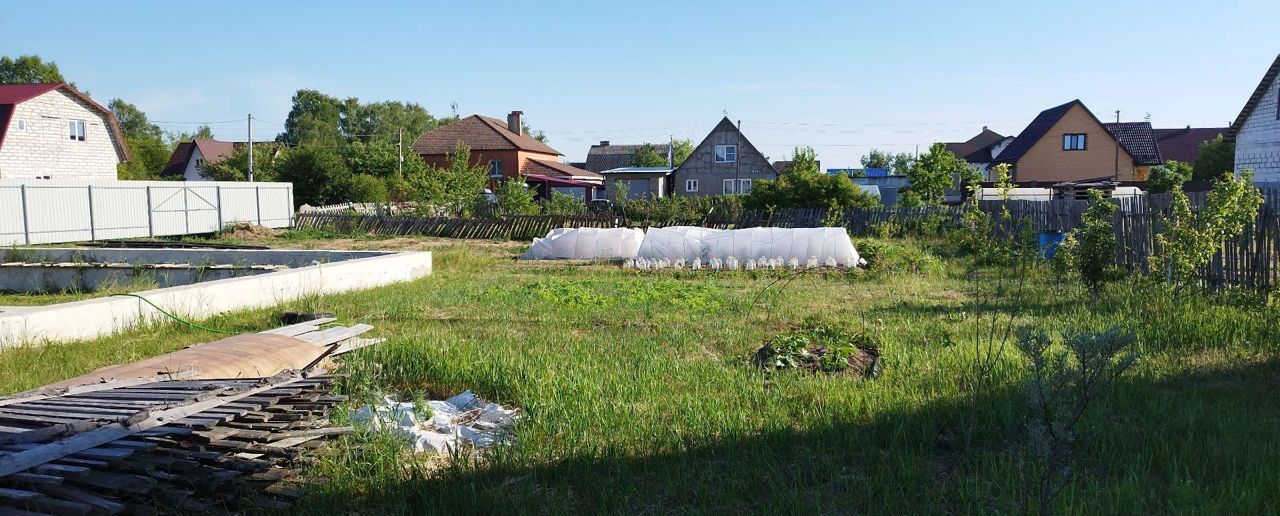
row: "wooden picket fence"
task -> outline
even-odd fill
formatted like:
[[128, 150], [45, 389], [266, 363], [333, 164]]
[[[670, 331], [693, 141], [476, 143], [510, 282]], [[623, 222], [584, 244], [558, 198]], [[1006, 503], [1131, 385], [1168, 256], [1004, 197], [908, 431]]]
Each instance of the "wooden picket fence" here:
[[417, 235], [467, 239], [494, 239], [527, 240], [543, 236], [552, 229], [588, 227], [607, 228], [616, 227], [617, 219], [612, 216], [512, 216], [497, 218], [471, 219], [465, 218], [368, 215], [344, 213], [322, 213], [311, 212], [297, 214], [294, 227], [300, 229], [312, 228], [329, 230], [342, 233], [372, 234], [385, 236], [400, 235]]

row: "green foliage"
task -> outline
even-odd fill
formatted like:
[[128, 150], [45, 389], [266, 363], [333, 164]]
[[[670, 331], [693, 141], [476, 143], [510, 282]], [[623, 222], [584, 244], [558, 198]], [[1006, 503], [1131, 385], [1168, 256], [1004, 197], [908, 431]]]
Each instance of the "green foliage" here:
[[694, 150], [694, 146], [692, 141], [688, 139], [678, 139], [672, 141], [673, 149], [673, 160], [675, 166], [680, 166]]
[[629, 190], [630, 190], [629, 182], [624, 180], [615, 180], [612, 185], [613, 189], [612, 194], [614, 203], [620, 206], [625, 205], [628, 201]]
[[[248, 163], [249, 149], [247, 145], [235, 145], [231, 155], [215, 163], [204, 162], [198, 169], [202, 176], [208, 179], [218, 181], [248, 181]], [[277, 166], [282, 160], [282, 156], [290, 152], [283, 145], [271, 142], [255, 143], [253, 150], [254, 162], [254, 181], [276, 181], [281, 177]]]
[[153, 138], [159, 140], [163, 135], [163, 131], [156, 125], [150, 123], [146, 114], [134, 105], [117, 98], [111, 100], [107, 106], [119, 123], [122, 130], [127, 138]]
[[1199, 153], [1194, 165], [1193, 179], [1202, 180], [1210, 180], [1219, 177], [1223, 174], [1234, 170], [1235, 149], [1233, 143], [1226, 140], [1222, 134], [1217, 134], [1214, 140], [1199, 143]]
[[389, 201], [398, 203], [403, 202], [407, 202], [413, 199], [415, 194], [411, 184], [403, 178], [395, 176], [390, 176], [383, 180], [385, 184]]
[[568, 194], [552, 191], [550, 198], [543, 203], [543, 213], [549, 215], [579, 215], [585, 213], [586, 209], [585, 203]]
[[137, 180], [160, 179], [160, 173], [167, 163], [172, 151], [171, 147], [158, 137], [140, 136], [142, 137], [125, 137], [132, 157], [130, 161], [118, 164], [118, 174], [120, 179], [129, 180]]
[[753, 361], [757, 366], [770, 371], [782, 369], [801, 369], [813, 372], [839, 373], [848, 369], [851, 365], [849, 360], [865, 350], [877, 353], [881, 343], [869, 333], [851, 331], [829, 325], [810, 324], [778, 335], [766, 342], [753, 357]]
[[945, 271], [945, 264], [940, 258], [921, 247], [909, 242], [879, 238], [875, 239], [859, 239], [855, 246], [861, 258], [867, 261], [866, 270], [873, 273], [895, 275], [936, 275]]
[[1171, 214], [1165, 228], [1156, 236], [1157, 254], [1152, 257], [1153, 268], [1164, 272], [1168, 283], [1179, 289], [1196, 279], [1196, 270], [1208, 263], [1224, 241], [1238, 237], [1248, 225], [1255, 221], [1263, 200], [1261, 193], [1253, 184], [1253, 171], [1244, 171], [1238, 176], [1226, 173], [1216, 182], [1207, 196], [1205, 205], [1193, 213], [1189, 200], [1180, 187], [1173, 190], [1170, 208]]
[[893, 174], [904, 176], [908, 175], [916, 164], [917, 158], [909, 153], [902, 152], [893, 156], [891, 166]]
[[532, 188], [528, 188], [522, 176], [521, 178], [508, 178], [498, 183], [494, 193], [497, 198], [498, 207], [503, 215], [533, 215], [538, 213], [539, 207], [535, 200], [536, 191]]
[[906, 206], [939, 206], [945, 198], [945, 191], [953, 185], [953, 176], [961, 173], [969, 168], [968, 164], [956, 156], [941, 143], [934, 143], [928, 152], [915, 161], [905, 173], [910, 179], [910, 184], [901, 190], [900, 203]]
[[15, 59], [7, 56], [0, 57], [0, 84], [56, 83], [62, 83], [66, 81], [61, 74], [56, 63], [52, 61], [44, 62], [38, 55], [22, 55]]
[[862, 190], [843, 174], [829, 175], [817, 171], [816, 159], [812, 150], [796, 148], [792, 156], [793, 167], [776, 180], [758, 180], [753, 183], [751, 192], [744, 197], [743, 204], [747, 209], [772, 210], [783, 208], [823, 208], [845, 211], [851, 208], [870, 208], [879, 206], [879, 200]]
[[668, 165], [667, 157], [659, 154], [651, 143], [644, 143], [641, 147], [633, 156], [630, 166], [637, 167], [662, 167]]
[[872, 149], [869, 154], [862, 157], [860, 161], [864, 168], [879, 168], [888, 169], [892, 167], [893, 156], [887, 152], [875, 149]]
[[619, 205], [624, 216], [634, 225], [643, 226], [700, 225], [704, 219], [710, 216], [715, 216], [727, 219], [735, 219], [743, 213], [743, 202], [741, 196], [669, 196], [667, 197], [634, 199]]
[[361, 174], [352, 175], [350, 189], [347, 198], [350, 202], [373, 203], [379, 203], [388, 201], [388, 194], [387, 187], [383, 180], [371, 175]]
[[[364, 174], [381, 178], [396, 176], [400, 172], [398, 160], [399, 156], [395, 141], [375, 140], [373, 141], [354, 141], [346, 145], [343, 152], [346, 164], [353, 174]], [[404, 155], [403, 170], [403, 177], [409, 177], [426, 171], [427, 165], [418, 155], [412, 152], [408, 152]]]
[[351, 175], [337, 151], [331, 148], [317, 145], [302, 145], [283, 154], [274, 167], [278, 180], [293, 183], [295, 205], [309, 204], [315, 206], [347, 201], [351, 182]]
[[1082, 225], [1071, 233], [1072, 242], [1064, 248], [1059, 248], [1058, 252], [1089, 288], [1096, 298], [1099, 286], [1108, 279], [1110, 271], [1115, 267], [1115, 250], [1117, 245], [1114, 230], [1114, 217], [1118, 208], [1114, 203], [1103, 197], [1098, 190], [1089, 190], [1090, 205], [1082, 215]]
[[1191, 164], [1170, 160], [1163, 165], [1152, 169], [1151, 174], [1147, 181], [1148, 193], [1160, 193], [1172, 191], [1176, 187], [1180, 187], [1193, 177], [1193, 168]]
[[433, 206], [446, 214], [458, 216], [467, 216], [472, 213], [481, 192], [487, 185], [488, 167], [482, 164], [472, 164], [470, 149], [466, 145], [459, 142], [449, 157], [449, 163], [443, 167], [429, 167], [426, 171], [407, 177], [416, 194], [416, 200], [422, 205]]
[[276, 139], [293, 146], [306, 143], [337, 148], [345, 141], [342, 132], [342, 113], [345, 105], [336, 98], [324, 94], [316, 90], [304, 89], [297, 91], [292, 99], [292, 108], [286, 119], [284, 132]]

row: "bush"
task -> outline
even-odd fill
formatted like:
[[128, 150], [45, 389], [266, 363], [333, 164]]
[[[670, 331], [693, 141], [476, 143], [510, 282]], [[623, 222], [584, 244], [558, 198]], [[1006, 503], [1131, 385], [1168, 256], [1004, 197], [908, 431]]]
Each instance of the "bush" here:
[[1169, 283], [1179, 288], [1194, 280], [1198, 268], [1208, 263], [1224, 241], [1239, 237], [1247, 226], [1255, 220], [1263, 201], [1260, 191], [1253, 184], [1252, 171], [1245, 171], [1238, 176], [1224, 174], [1215, 184], [1207, 196], [1206, 204], [1198, 211], [1192, 212], [1189, 200], [1179, 187], [1173, 188], [1170, 208], [1171, 214], [1164, 230], [1155, 236], [1158, 254], [1152, 257], [1153, 269], [1163, 271]]
[[529, 188], [522, 178], [518, 179], [507, 179], [500, 182], [495, 189], [498, 207], [503, 215], [532, 215], [538, 213], [538, 206], [534, 199], [536, 193], [534, 189]]
[[370, 203], [379, 203], [388, 201], [388, 193], [386, 185], [383, 181], [374, 176], [363, 174], [358, 174], [352, 177], [348, 198], [351, 202]]
[[323, 146], [303, 145], [284, 154], [276, 165], [279, 180], [293, 183], [294, 189], [295, 205], [307, 204], [316, 206], [347, 201], [351, 182], [351, 175], [345, 166], [340, 155], [332, 148]]
[[1115, 266], [1115, 253], [1116, 243], [1113, 220], [1118, 207], [1096, 190], [1089, 190], [1090, 206], [1082, 215], [1082, 225], [1070, 233], [1072, 242], [1058, 250], [1064, 263], [1082, 279], [1089, 288], [1095, 299], [1100, 285], [1107, 280], [1110, 272]]
[[870, 272], [893, 274], [900, 273], [922, 275], [941, 273], [945, 267], [942, 260], [923, 249], [914, 245], [891, 241], [866, 239], [861, 239], [855, 242], [855, 246], [861, 258], [867, 261], [866, 269]]
[[553, 191], [550, 199], [543, 202], [543, 212], [548, 215], [580, 215], [586, 212], [586, 208], [585, 203], [568, 194]]
[[870, 334], [845, 330], [829, 325], [809, 325], [780, 334], [767, 342], [751, 357], [756, 366], [769, 371], [784, 369], [799, 369], [811, 372], [839, 373], [855, 372], [869, 379], [878, 375], [879, 341]]
[[1160, 193], [1172, 191], [1175, 187], [1180, 187], [1193, 177], [1193, 169], [1191, 165], [1173, 160], [1169, 160], [1163, 165], [1152, 170], [1150, 177], [1147, 181], [1147, 188], [1150, 193]]

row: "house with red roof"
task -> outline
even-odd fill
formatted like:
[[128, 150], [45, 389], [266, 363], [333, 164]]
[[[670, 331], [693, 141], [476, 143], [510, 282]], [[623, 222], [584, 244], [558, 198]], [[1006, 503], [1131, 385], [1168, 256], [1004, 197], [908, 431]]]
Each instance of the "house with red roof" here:
[[67, 83], [50, 84], [16, 84], [0, 85], [0, 178], [47, 179], [117, 179], [117, 165], [130, 159], [123, 133], [116, 118], [108, 109]]
[[514, 177], [525, 177], [527, 183], [538, 185], [540, 197], [549, 196], [552, 191], [564, 193], [589, 200], [592, 192], [603, 184], [604, 175], [563, 163], [559, 151], [523, 132], [521, 111], [512, 111], [505, 121], [479, 115], [471, 115], [426, 132], [416, 139], [411, 148], [429, 165], [435, 167], [447, 166], [459, 143], [469, 148], [471, 163], [486, 165], [491, 181]]
[[[178, 143], [170, 159], [162, 171], [160, 176], [170, 179], [180, 179], [186, 181], [200, 181], [207, 180], [202, 171], [202, 166], [216, 164], [232, 156], [236, 149], [245, 146], [248, 142], [228, 142], [209, 139], [194, 139]], [[258, 145], [272, 145], [272, 142], [263, 142]]]

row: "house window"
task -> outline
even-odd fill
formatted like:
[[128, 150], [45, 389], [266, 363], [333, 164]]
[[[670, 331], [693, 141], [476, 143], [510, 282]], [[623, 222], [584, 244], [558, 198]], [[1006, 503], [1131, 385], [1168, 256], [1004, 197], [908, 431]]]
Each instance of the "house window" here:
[[1063, 150], [1086, 150], [1086, 134], [1065, 134], [1063, 138]]
[[503, 175], [502, 170], [502, 162], [499, 160], [490, 160], [490, 177], [500, 177]]
[[75, 141], [86, 141], [86, 125], [84, 120], [69, 120], [68, 122], [69, 136], [70, 140]]
[[731, 163], [736, 162], [736, 145], [715, 145], [715, 163]]
[[687, 179], [685, 185], [685, 192], [699, 192], [699, 180], [695, 179]]
[[195, 162], [195, 166], [197, 169], [203, 166], [205, 160], [201, 159], [196, 159]]
[[722, 193], [726, 195], [741, 194], [746, 194], [751, 191], [752, 183], [752, 179], [724, 179], [722, 186]]
[[18, 119], [16, 122], [16, 130], [21, 131], [26, 131], [27, 127], [27, 121], [24, 119]]
[[739, 194], [747, 194], [751, 192], [752, 188], [752, 179], [741, 179], [739, 186]]

